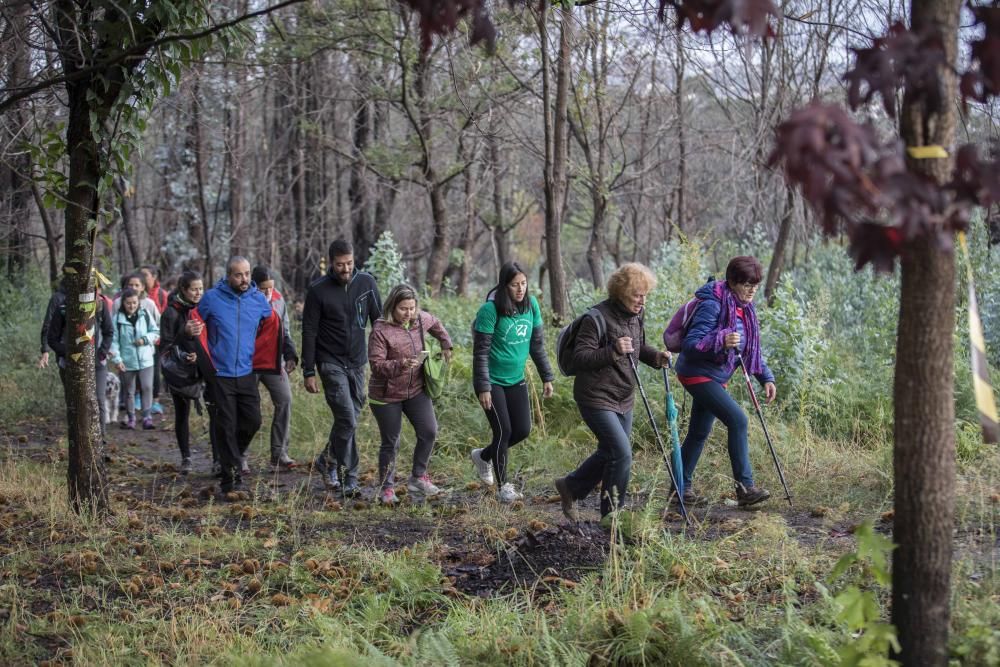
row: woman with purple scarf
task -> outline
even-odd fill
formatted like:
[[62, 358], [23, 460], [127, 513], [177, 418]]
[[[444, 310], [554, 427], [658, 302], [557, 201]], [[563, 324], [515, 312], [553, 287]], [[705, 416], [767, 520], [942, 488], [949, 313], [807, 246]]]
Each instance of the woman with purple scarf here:
[[711, 281], [700, 287], [695, 296], [700, 300], [690, 322], [676, 366], [677, 377], [693, 400], [688, 432], [681, 448], [684, 478], [684, 502], [689, 506], [705, 504], [707, 499], [693, 490], [692, 483], [693, 473], [716, 418], [728, 428], [728, 451], [735, 483], [737, 500], [740, 506], [754, 505], [771, 497], [768, 491], [754, 484], [748, 449], [748, 416], [725, 389], [737, 366], [737, 354], [741, 354], [748, 371], [763, 385], [767, 402], [772, 402], [776, 396], [774, 376], [761, 356], [759, 323], [752, 301], [762, 279], [762, 265], [753, 256], [736, 256], [729, 261], [725, 281]]

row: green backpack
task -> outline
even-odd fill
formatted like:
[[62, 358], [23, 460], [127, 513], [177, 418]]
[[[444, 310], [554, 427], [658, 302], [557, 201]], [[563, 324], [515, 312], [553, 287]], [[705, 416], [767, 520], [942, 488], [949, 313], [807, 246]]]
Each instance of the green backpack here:
[[418, 312], [418, 319], [422, 348], [428, 351], [429, 355], [422, 365], [422, 370], [424, 379], [425, 391], [432, 400], [437, 400], [442, 396], [447, 382], [448, 364], [444, 361], [440, 344], [433, 336], [428, 342], [425, 338], [421, 319]]

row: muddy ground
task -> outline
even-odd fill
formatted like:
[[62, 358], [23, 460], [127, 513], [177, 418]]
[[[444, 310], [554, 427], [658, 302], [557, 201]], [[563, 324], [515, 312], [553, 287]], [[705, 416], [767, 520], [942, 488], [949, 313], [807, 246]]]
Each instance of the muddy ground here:
[[[319, 475], [303, 465], [289, 471], [270, 469], [265, 454], [252, 457], [254, 473], [246, 479], [247, 490], [232, 506], [223, 527], [232, 531], [248, 520], [257, 530], [266, 530], [272, 518], [266, 509], [269, 505], [296, 507], [323, 517], [298, 527], [307, 542], [311, 531], [317, 539], [335, 532], [347, 542], [383, 550], [398, 550], [431, 540], [437, 545], [433, 553], [443, 572], [462, 593], [484, 597], [511, 591], [516, 587], [532, 589], [575, 582], [603, 566], [610, 547], [608, 532], [599, 526], [596, 493], [581, 504], [581, 514], [586, 520], [573, 525], [562, 516], [555, 495], [529, 495], [511, 508], [498, 507], [488, 489], [463, 480], [435, 479], [450, 493], [429, 503], [430, 512], [407, 512], [405, 505], [429, 501], [406, 496], [402, 483], [398, 487], [404, 507], [392, 509], [377, 507], [374, 469], [363, 471], [363, 498], [348, 501], [326, 491]], [[201, 515], [206, 508], [220, 504], [207, 446], [195, 447], [192, 474], [180, 475], [170, 407], [165, 405], [166, 414], [157, 418], [155, 431], [130, 431], [112, 423], [107, 429], [108, 468], [115, 511], [133, 513], [144, 521], [158, 521], [174, 530], [197, 532], [203, 529]], [[703, 508], [691, 508], [690, 515], [699, 528], [686, 530], [700, 539], [713, 539], [738, 529], [756, 512], [780, 513], [797, 539], [807, 546], [826, 539], [851, 542], [851, 524], [833, 522], [814, 508], [791, 507], [778, 497], [752, 511], [732, 507], [732, 500], [722, 499]], [[8, 445], [5, 456], [61, 466], [65, 456], [64, 426], [57, 420], [38, 420], [5, 428], [3, 441]], [[663, 514], [664, 531], [685, 531], [684, 521], [674, 510]], [[632, 497], [633, 509], [645, 507], [646, 497]], [[0, 532], [0, 546], [9, 541]]]

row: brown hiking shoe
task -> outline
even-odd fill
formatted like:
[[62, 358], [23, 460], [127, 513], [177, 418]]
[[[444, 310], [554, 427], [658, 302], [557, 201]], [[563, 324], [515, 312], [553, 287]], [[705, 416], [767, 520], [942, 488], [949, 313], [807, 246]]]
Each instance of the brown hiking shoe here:
[[579, 518], [575, 508], [575, 500], [570, 490], [565, 478], [557, 478], [554, 482], [554, 486], [560, 496], [562, 512], [566, 518], [575, 523], [578, 522]]
[[[692, 488], [686, 488], [683, 494], [683, 500], [685, 507], [694, 507], [707, 505], [709, 501], [708, 497], [698, 493]], [[679, 504], [677, 501], [677, 496], [675, 492], [671, 498], [674, 503]]]
[[755, 485], [748, 488], [739, 483], [736, 483], [736, 497], [739, 506], [748, 506], [756, 504], [768, 499], [771, 495], [766, 489]]

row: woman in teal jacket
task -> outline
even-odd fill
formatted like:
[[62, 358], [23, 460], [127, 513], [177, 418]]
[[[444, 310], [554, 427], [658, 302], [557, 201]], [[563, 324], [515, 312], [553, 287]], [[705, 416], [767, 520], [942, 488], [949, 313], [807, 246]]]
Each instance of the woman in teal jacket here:
[[143, 414], [143, 428], [147, 430], [154, 428], [151, 413], [153, 393], [153, 379], [155, 360], [155, 347], [159, 339], [159, 330], [154, 317], [139, 305], [139, 294], [129, 287], [121, 294], [121, 307], [113, 319], [114, 329], [111, 350], [112, 363], [123, 376], [126, 400], [127, 421], [122, 425], [128, 429], [135, 429], [134, 398], [136, 378], [138, 378], [141, 391], [141, 402]]

